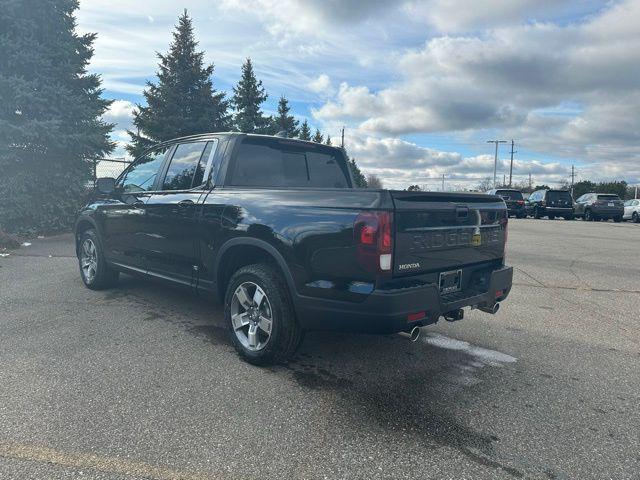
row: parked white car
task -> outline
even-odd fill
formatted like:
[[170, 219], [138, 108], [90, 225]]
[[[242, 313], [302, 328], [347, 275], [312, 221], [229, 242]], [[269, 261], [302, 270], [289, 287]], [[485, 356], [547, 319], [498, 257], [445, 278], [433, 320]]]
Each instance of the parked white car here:
[[624, 202], [624, 209], [623, 220], [631, 220], [636, 223], [640, 223], [640, 199], [634, 199]]

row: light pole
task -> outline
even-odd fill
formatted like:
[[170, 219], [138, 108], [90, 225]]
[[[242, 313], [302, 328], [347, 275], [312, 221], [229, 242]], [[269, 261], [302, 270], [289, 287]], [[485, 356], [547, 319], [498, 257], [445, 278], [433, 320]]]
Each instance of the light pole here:
[[505, 140], [490, 140], [486, 142], [489, 143], [495, 143], [495, 149], [494, 164], [493, 185], [494, 189], [496, 186], [497, 164], [498, 152], [498, 145], [501, 143], [507, 143], [507, 141]]

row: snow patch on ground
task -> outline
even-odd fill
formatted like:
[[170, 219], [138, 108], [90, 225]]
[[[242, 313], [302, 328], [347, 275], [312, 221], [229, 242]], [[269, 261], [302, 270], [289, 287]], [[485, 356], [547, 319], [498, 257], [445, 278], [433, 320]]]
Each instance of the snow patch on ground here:
[[474, 357], [475, 361], [470, 362], [469, 366], [478, 368], [485, 365], [499, 366], [504, 363], [513, 363], [517, 361], [517, 358], [504, 353], [472, 345], [468, 342], [458, 340], [436, 333], [429, 333], [424, 338], [425, 343], [441, 348], [453, 350], [462, 351]]
[[517, 362], [517, 358], [501, 352], [473, 345], [467, 342], [451, 338], [441, 334], [435, 333], [428, 333], [422, 337], [424, 343], [438, 348], [461, 352], [470, 357], [454, 364], [456, 372], [453, 374], [450, 373], [445, 376], [452, 383], [465, 386], [473, 386], [481, 381], [473, 375], [477, 370], [485, 367], [485, 366], [500, 367], [505, 364]]

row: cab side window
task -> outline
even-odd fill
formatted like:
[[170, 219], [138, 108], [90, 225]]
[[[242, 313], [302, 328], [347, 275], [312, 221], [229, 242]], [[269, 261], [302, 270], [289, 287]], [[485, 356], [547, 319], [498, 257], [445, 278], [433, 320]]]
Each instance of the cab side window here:
[[163, 163], [167, 148], [153, 150], [138, 158], [120, 179], [117, 186], [121, 188], [124, 193], [132, 193], [152, 190], [157, 176]]
[[193, 142], [178, 145], [168, 167], [163, 183], [162, 190], [187, 190], [202, 185], [203, 181], [204, 173], [210, 153], [214, 146], [214, 142]]

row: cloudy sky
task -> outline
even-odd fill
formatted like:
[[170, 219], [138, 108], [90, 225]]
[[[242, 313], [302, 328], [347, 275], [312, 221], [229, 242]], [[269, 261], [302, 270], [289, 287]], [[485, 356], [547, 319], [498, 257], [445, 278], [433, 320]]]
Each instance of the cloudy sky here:
[[[346, 147], [366, 173], [377, 173], [387, 187], [402, 188], [415, 183], [439, 190], [443, 173], [447, 188], [470, 187], [493, 174], [493, 147], [487, 139], [515, 140], [514, 179], [523, 182], [531, 173], [534, 183], [556, 183], [567, 179], [574, 164], [578, 179], [621, 179], [640, 184], [640, 1], [484, 0], [255, 0], [183, 1], [165, 0], [81, 0], [78, 20], [81, 31], [98, 33], [91, 69], [102, 75], [106, 96], [115, 100], [107, 118], [118, 125], [113, 137], [121, 143], [115, 155], [121, 155], [134, 104], [141, 101], [146, 80], [154, 80], [158, 52], [166, 52], [177, 17], [186, 7], [194, 20], [196, 35], [208, 61], [215, 64], [214, 86], [228, 93], [237, 81], [243, 59], [250, 57], [270, 96], [264, 110], [272, 113], [280, 94], [288, 96], [296, 116], [338, 139], [340, 126], [346, 126]], [[508, 173], [508, 145], [501, 146], [498, 177]]]

